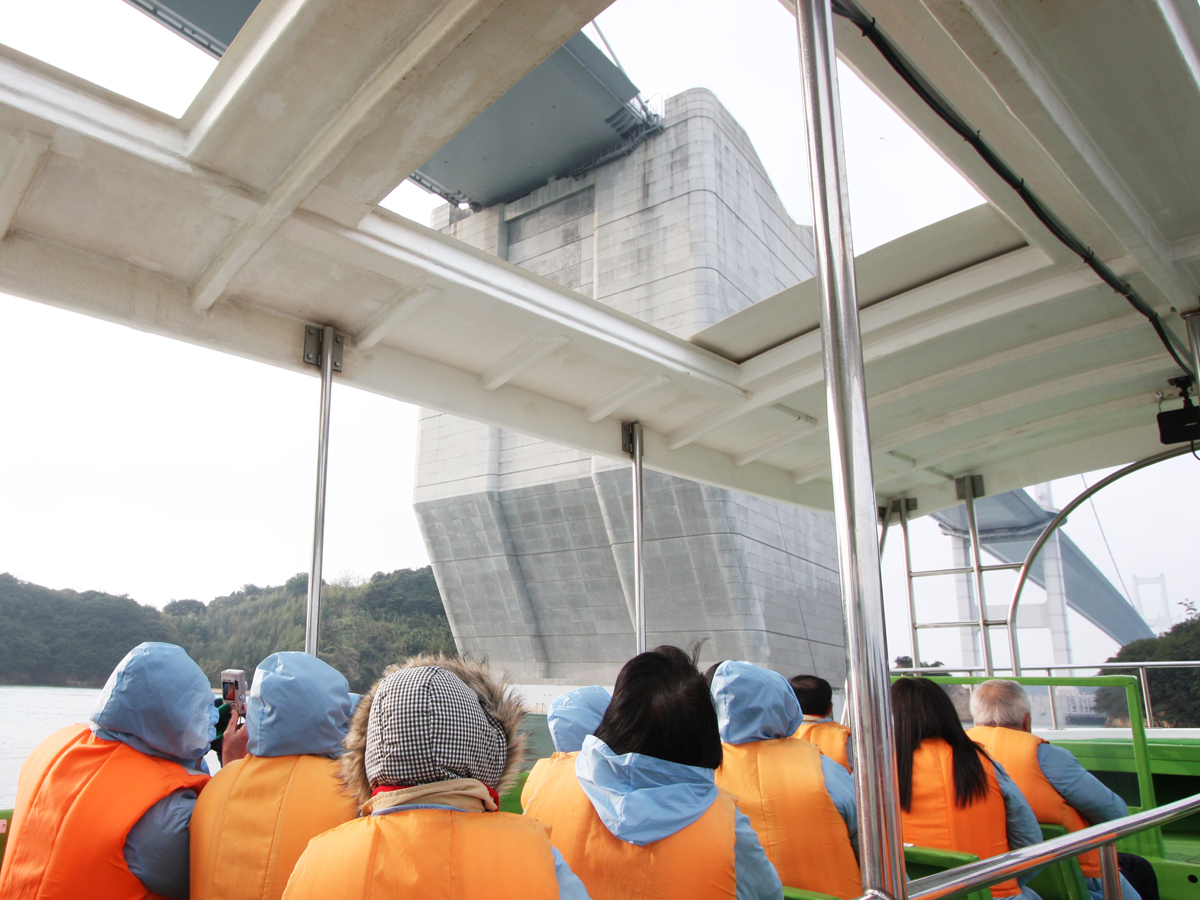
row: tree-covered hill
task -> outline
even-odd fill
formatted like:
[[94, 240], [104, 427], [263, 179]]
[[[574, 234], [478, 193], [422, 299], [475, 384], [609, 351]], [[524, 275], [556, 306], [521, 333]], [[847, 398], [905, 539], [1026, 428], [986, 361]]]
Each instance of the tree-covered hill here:
[[[143, 640], [180, 643], [215, 683], [222, 668], [243, 668], [248, 671], [273, 651], [303, 649], [307, 575], [299, 574], [278, 587], [249, 586], [205, 604], [195, 600], [174, 600], [161, 611], [123, 596], [49, 589], [0, 573], [0, 683], [100, 686], [123, 654]], [[418, 652], [454, 652], [454, 643], [430, 567], [376, 574], [363, 584], [327, 584], [323, 590], [321, 657], [344, 673], [354, 690], [363, 691], [388, 664]]]
[[[1200, 676], [1194, 668], [1151, 668], [1147, 672], [1155, 720], [1157, 724], [1179, 727], [1200, 727]], [[1194, 604], [1184, 601], [1189, 616], [1158, 637], [1137, 640], [1126, 645], [1108, 662], [1181, 661], [1200, 660], [1200, 616]], [[1124, 689], [1107, 687], [1097, 691], [1096, 710], [1108, 715], [1112, 723], [1128, 723], [1128, 714]], [[1100, 674], [1133, 675], [1137, 673], [1128, 669], [1102, 669]]]

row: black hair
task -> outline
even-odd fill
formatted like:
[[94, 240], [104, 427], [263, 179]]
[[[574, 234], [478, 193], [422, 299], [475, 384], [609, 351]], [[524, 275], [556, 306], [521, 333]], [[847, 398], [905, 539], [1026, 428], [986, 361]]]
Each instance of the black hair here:
[[712, 682], [715, 676], [717, 670], [723, 662], [728, 661], [729, 660], [721, 660], [711, 665], [704, 673], [704, 679], [711, 689]]
[[912, 796], [913, 756], [922, 741], [931, 738], [942, 739], [951, 746], [953, 754], [953, 773], [957, 808], [966, 808], [976, 801], [984, 799], [987, 793], [987, 779], [981, 757], [987, 754], [968, 737], [961, 725], [957, 711], [949, 697], [939, 684], [922, 677], [900, 677], [891, 687], [899, 787], [901, 806], [906, 811], [910, 811]]
[[797, 675], [788, 680], [793, 690], [804, 714], [822, 716], [828, 715], [832, 707], [832, 688], [829, 682], [824, 679], [814, 675]]
[[594, 734], [617, 754], [638, 753], [681, 764], [712, 769], [718, 768], [722, 761], [722, 749], [716, 711], [708, 684], [695, 665], [695, 657], [674, 646], [661, 646], [629, 660], [618, 674], [610, 704]]

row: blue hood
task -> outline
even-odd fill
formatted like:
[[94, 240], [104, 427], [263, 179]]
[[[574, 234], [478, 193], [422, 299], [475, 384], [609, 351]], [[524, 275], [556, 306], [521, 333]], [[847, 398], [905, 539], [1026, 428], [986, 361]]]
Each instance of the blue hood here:
[[143, 752], [191, 764], [206, 754], [216, 736], [215, 727], [218, 715], [208, 678], [182, 648], [172, 644], [145, 642], [132, 649], [117, 666], [107, 680], [89, 722], [93, 732], [103, 739], [120, 740]]
[[736, 745], [757, 741], [791, 737], [803, 722], [803, 715], [795, 694], [787, 680], [780, 674], [743, 661], [726, 661], [721, 664], [714, 675], [711, 687], [717, 711], [721, 740], [726, 743]]
[[247, 705], [246, 726], [248, 730], [247, 752], [258, 757], [274, 757], [298, 755], [336, 756], [348, 728], [353, 705], [347, 681], [336, 669], [303, 651], [275, 652], [261, 662], [256, 669]]
[[575, 770], [579, 783], [601, 820], [613, 835], [627, 842], [640, 846], [665, 838], [692, 824], [704, 814], [717, 797], [713, 770], [674, 763], [635, 753], [617, 755], [595, 735], [586, 737], [576, 761]]
[[611, 700], [611, 694], [606, 688], [597, 685], [579, 688], [561, 695], [552, 702], [547, 713], [547, 724], [556, 750], [560, 752], [575, 752], [581, 750], [585, 738], [595, 732]]

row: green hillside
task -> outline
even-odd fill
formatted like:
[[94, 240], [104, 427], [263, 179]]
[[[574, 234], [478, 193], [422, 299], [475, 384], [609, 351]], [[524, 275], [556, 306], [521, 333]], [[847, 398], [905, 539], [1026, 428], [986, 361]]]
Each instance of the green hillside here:
[[[299, 574], [278, 587], [249, 586], [205, 604], [195, 600], [174, 600], [161, 611], [128, 598], [91, 591], [52, 590], [0, 573], [0, 684], [101, 686], [122, 655], [142, 641], [166, 641], [181, 644], [214, 682], [224, 667], [250, 670], [272, 651], [303, 649], [307, 574]], [[430, 567], [376, 574], [366, 583], [324, 586], [320, 656], [345, 674], [353, 690], [363, 691], [388, 664], [418, 652], [454, 652], [454, 643]]]

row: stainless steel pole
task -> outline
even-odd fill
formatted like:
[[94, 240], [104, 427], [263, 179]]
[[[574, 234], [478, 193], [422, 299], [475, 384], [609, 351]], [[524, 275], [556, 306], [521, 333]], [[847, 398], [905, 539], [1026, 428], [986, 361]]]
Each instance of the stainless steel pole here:
[[632, 445], [633, 545], [635, 627], [635, 640], [636, 654], [646, 652], [645, 569], [644, 559], [643, 504], [643, 430], [640, 423], [634, 422], [632, 426]]
[[1104, 900], [1121, 900], [1122, 896], [1117, 848], [1115, 843], [1109, 843], [1099, 848], [1101, 867], [1101, 875]]
[[322, 331], [321, 354], [321, 391], [312, 555], [309, 576], [306, 617], [305, 652], [315, 656], [318, 654], [319, 640], [324, 529], [330, 418], [331, 394], [333, 371], [334, 328], [326, 325]]
[[907, 510], [907, 498], [901, 498], [900, 520], [906, 575], [907, 596], [909, 605], [912, 652], [912, 666], [918, 669], [921, 665], [919, 653], [919, 629], [917, 623], [917, 609], [915, 599], [915, 588], [913, 576]]
[[974, 505], [974, 476], [968, 475], [963, 479], [964, 487], [964, 497], [971, 545], [972, 563], [976, 593], [981, 650], [986, 674], [990, 677], [994, 672], [988, 624], [987, 604], [984, 589], [980, 543]]
[[1146, 727], [1154, 727], [1154, 720], [1146, 668], [1140, 666], [1138, 670], [1143, 701], [1146, 723]]
[[[1055, 687], [1052, 685], [1047, 685], [1049, 705], [1052, 723], [1052, 729], [1057, 730], [1059, 727], [1059, 723], [1056, 705]], [[1047, 677], [1052, 677], [1052, 670], [1048, 668], [1046, 668]]]
[[[1195, 309], [1181, 314], [1186, 324], [1192, 351], [1193, 367], [1199, 380], [1200, 378], [1200, 309]], [[1200, 393], [1200, 384], [1196, 384], [1196, 389]]]
[[893, 504], [889, 503], [882, 525], [879, 538], [879, 553], [881, 560], [884, 553], [887, 537], [891, 526], [892, 514], [894, 510]]
[[877, 525], [877, 506], [872, 474], [864, 370], [856, 294], [830, 0], [796, 0], [811, 187], [834, 508], [850, 677], [851, 724], [856, 756], [856, 799], [859, 821], [860, 856], [864, 892], [904, 900], [906, 886], [896, 773]]

